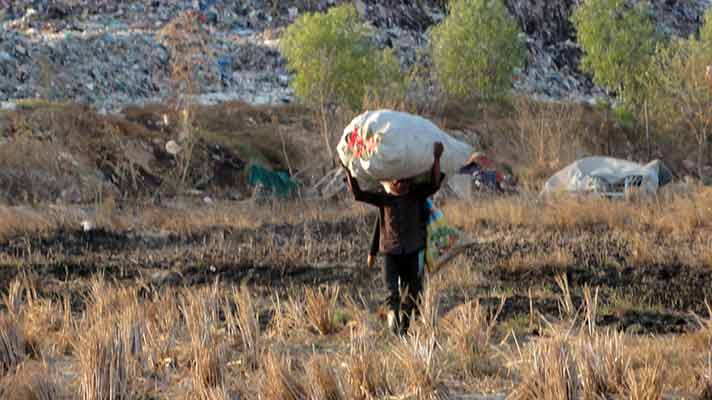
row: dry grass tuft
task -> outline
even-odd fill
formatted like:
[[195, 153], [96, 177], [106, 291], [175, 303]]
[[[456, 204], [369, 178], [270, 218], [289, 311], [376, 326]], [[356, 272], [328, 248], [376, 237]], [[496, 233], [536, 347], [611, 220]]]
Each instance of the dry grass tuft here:
[[408, 397], [413, 397], [417, 399], [435, 399], [444, 398], [446, 394], [443, 387], [440, 382], [442, 372], [438, 363], [437, 350], [437, 345], [434, 334], [431, 333], [428, 337], [423, 337], [418, 334], [412, 335], [402, 340], [395, 348], [393, 352], [395, 357], [399, 361], [398, 369], [402, 376], [405, 389]]
[[193, 382], [194, 393], [197, 399], [204, 400], [225, 400], [229, 399], [226, 387], [226, 377], [225, 366], [227, 358], [225, 348], [219, 344], [215, 337], [211, 337], [202, 342], [193, 342], [191, 351], [193, 359], [193, 364], [191, 370], [191, 374]]
[[581, 398], [585, 400], [595, 400], [603, 398], [608, 398], [612, 395], [620, 394], [623, 390], [630, 368], [630, 358], [625, 355], [624, 351], [623, 334], [619, 333], [607, 333], [607, 334], [580, 338], [580, 342], [577, 347], [577, 362], [581, 377]]
[[582, 291], [584, 302], [583, 306], [584, 308], [584, 326], [587, 330], [587, 333], [591, 336], [595, 335], [597, 328], [598, 307], [599, 295], [599, 290], [597, 286], [592, 294], [591, 288], [587, 285], [585, 285]]
[[657, 357], [653, 362], [646, 365], [637, 371], [629, 370], [627, 375], [625, 384], [627, 391], [628, 399], [633, 400], [663, 400], [663, 385], [664, 371], [663, 358]]
[[146, 304], [145, 312], [147, 320], [145, 337], [146, 349], [145, 355], [148, 365], [156, 371], [162, 371], [172, 366], [176, 358], [176, 348], [179, 341], [179, 337], [183, 332], [183, 326], [181, 322], [181, 316], [177, 293], [172, 290], [168, 290], [161, 295]]
[[310, 400], [340, 400], [346, 398], [337, 378], [334, 373], [335, 369], [329, 358], [325, 356], [312, 355], [306, 366], [306, 375], [310, 390]]
[[305, 316], [306, 315], [304, 302], [300, 295], [292, 293], [284, 298], [277, 293], [272, 298], [272, 306], [274, 310], [274, 316], [270, 322], [269, 327], [269, 335], [284, 339], [297, 336], [302, 335], [309, 331], [310, 325]]
[[125, 400], [132, 399], [134, 394], [134, 379], [127, 349], [120, 330], [115, 321], [105, 320], [94, 325], [90, 330], [80, 337], [77, 350], [79, 358], [80, 378], [80, 395], [83, 400], [101, 400], [110, 399]]
[[478, 300], [468, 302], [452, 310], [443, 320], [443, 329], [446, 339], [445, 343], [448, 354], [452, 356], [456, 369], [466, 377], [478, 377], [483, 374], [488, 375], [496, 371], [494, 356], [491, 345], [491, 341], [495, 331], [497, 319], [504, 306], [506, 299], [502, 297], [498, 309], [493, 313], [488, 313]]
[[[263, 352], [261, 337], [261, 332], [257, 310], [254, 304], [253, 297], [248, 287], [244, 286], [239, 289], [234, 289], [226, 300], [224, 311], [228, 333], [234, 337], [239, 337], [243, 353], [246, 355], [248, 364], [253, 368], [258, 368]], [[230, 306], [232, 301], [235, 305], [235, 311]]]
[[573, 400], [579, 398], [578, 374], [574, 355], [568, 338], [561, 337], [545, 340], [533, 344], [524, 373], [522, 381], [508, 398], [514, 400]]
[[3, 384], [4, 388], [0, 388], [0, 397], [6, 400], [55, 400], [68, 399], [56, 377], [50, 373], [45, 365], [33, 363], [23, 365], [16, 374], [12, 376]]
[[10, 316], [3, 312], [0, 316], [0, 377], [10, 373], [24, 360], [26, 355], [25, 348], [25, 343], [23, 331], [21, 326], [17, 319]]
[[313, 289], [309, 287], [305, 288], [305, 310], [307, 319], [310, 325], [321, 335], [328, 335], [337, 332], [339, 328], [335, 319], [336, 307], [339, 296], [339, 286], [328, 286], [324, 288]]
[[366, 400], [386, 396], [392, 392], [388, 381], [387, 374], [384, 372], [388, 370], [383, 364], [384, 360], [379, 357], [379, 353], [375, 351], [371, 338], [352, 338], [350, 345], [350, 354], [347, 361], [349, 394], [348, 398], [356, 400]]
[[418, 305], [420, 313], [420, 317], [417, 321], [419, 326], [423, 328], [422, 333], [426, 334], [434, 334], [437, 330], [440, 311], [440, 288], [435, 285], [435, 282], [432, 281], [426, 285], [420, 296]]
[[309, 398], [307, 389], [301, 384], [299, 379], [294, 375], [291, 358], [285, 357], [280, 357], [270, 352], [265, 358], [262, 369], [264, 374], [260, 387], [260, 398], [268, 400], [306, 400]]
[[559, 312], [562, 318], [571, 319], [575, 319], [577, 311], [573, 303], [571, 292], [567, 276], [564, 274], [560, 274], [555, 277], [555, 282], [561, 291], [561, 296], [560, 294], [558, 304], [559, 308]]

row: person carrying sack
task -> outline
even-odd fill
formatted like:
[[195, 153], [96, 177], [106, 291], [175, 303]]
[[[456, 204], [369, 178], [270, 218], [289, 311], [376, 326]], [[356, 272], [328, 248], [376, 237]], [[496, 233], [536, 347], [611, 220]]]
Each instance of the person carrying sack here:
[[[433, 145], [433, 162], [429, 182], [418, 185], [410, 179], [381, 182], [387, 193], [375, 193], [363, 191], [348, 169], [344, 166], [348, 186], [355, 200], [379, 207], [379, 228], [378, 246], [379, 252], [385, 255], [383, 274], [388, 293], [386, 301], [388, 309], [388, 325], [393, 332], [400, 335], [406, 334], [413, 314], [417, 312], [417, 301], [422, 289], [422, 283], [425, 260], [425, 252], [429, 211], [426, 206], [426, 200], [440, 189], [440, 185], [444, 177], [440, 169], [440, 160], [444, 147], [442, 143], [436, 141]], [[401, 291], [405, 294], [405, 299], [401, 303]]]

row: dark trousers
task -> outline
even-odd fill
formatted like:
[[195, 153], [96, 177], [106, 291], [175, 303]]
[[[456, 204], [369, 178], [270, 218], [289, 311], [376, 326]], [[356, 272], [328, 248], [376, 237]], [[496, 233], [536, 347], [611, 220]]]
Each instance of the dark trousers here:
[[[400, 328], [402, 332], [406, 332], [410, 323], [411, 315], [418, 313], [417, 303], [423, 287], [422, 276], [420, 269], [420, 250], [409, 254], [395, 255], [387, 254], [385, 258], [384, 275], [384, 279], [388, 294], [386, 300], [387, 305], [391, 311], [394, 311], [400, 322]], [[405, 296], [402, 302], [401, 293]]]

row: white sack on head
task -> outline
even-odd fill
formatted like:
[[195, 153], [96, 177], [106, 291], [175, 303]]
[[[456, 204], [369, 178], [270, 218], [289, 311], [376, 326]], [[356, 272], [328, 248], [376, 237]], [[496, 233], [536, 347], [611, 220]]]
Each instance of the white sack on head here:
[[346, 128], [336, 149], [341, 160], [348, 168], [364, 190], [374, 190], [380, 181], [427, 176], [433, 164], [433, 143], [443, 142], [444, 150], [441, 160], [441, 170], [448, 176], [454, 175], [465, 163], [473, 150], [471, 146], [448, 135], [427, 119], [411, 114], [389, 110], [367, 111], [354, 118]]

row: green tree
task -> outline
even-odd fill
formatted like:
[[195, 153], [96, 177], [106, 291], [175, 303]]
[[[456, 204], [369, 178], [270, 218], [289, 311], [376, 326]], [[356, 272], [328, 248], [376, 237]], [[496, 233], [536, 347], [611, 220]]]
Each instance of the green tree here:
[[712, 9], [705, 14], [705, 18], [698, 37], [693, 36], [687, 39], [679, 39], [665, 47], [661, 47], [656, 54], [648, 75], [652, 114], [664, 132], [679, 140], [694, 140], [697, 146], [696, 158], [699, 176], [702, 176], [702, 171], [712, 130], [712, 82], [707, 74], [707, 67], [712, 64]]
[[448, 96], [457, 99], [481, 98], [491, 100], [502, 96], [511, 88], [514, 69], [523, 65], [526, 50], [519, 36], [520, 31], [514, 19], [510, 16], [501, 0], [452, 0], [449, 5], [449, 14], [440, 24], [433, 28], [431, 35], [431, 54], [437, 78]]
[[280, 49], [287, 60], [289, 69], [295, 73], [292, 85], [297, 96], [309, 105], [317, 108], [322, 121], [322, 130], [329, 155], [333, 159], [332, 147], [330, 142], [329, 123], [330, 107], [334, 105], [343, 105], [353, 109], [358, 108], [367, 94], [385, 98], [389, 96], [402, 96], [405, 86], [404, 77], [397, 59], [390, 49], [380, 50], [369, 39], [370, 31], [361, 21], [355, 8], [351, 4], [333, 7], [325, 14], [317, 13], [307, 13], [299, 17], [293, 24], [288, 27], [280, 43]]
[[584, 71], [592, 74], [595, 83], [616, 94], [625, 106], [631, 106], [635, 111], [643, 104], [645, 87], [644, 76], [656, 47], [656, 35], [648, 3], [640, 3], [633, 7], [626, 7], [626, 0], [586, 0], [573, 14], [572, 20], [577, 30], [578, 41], [584, 50], [581, 66]]

